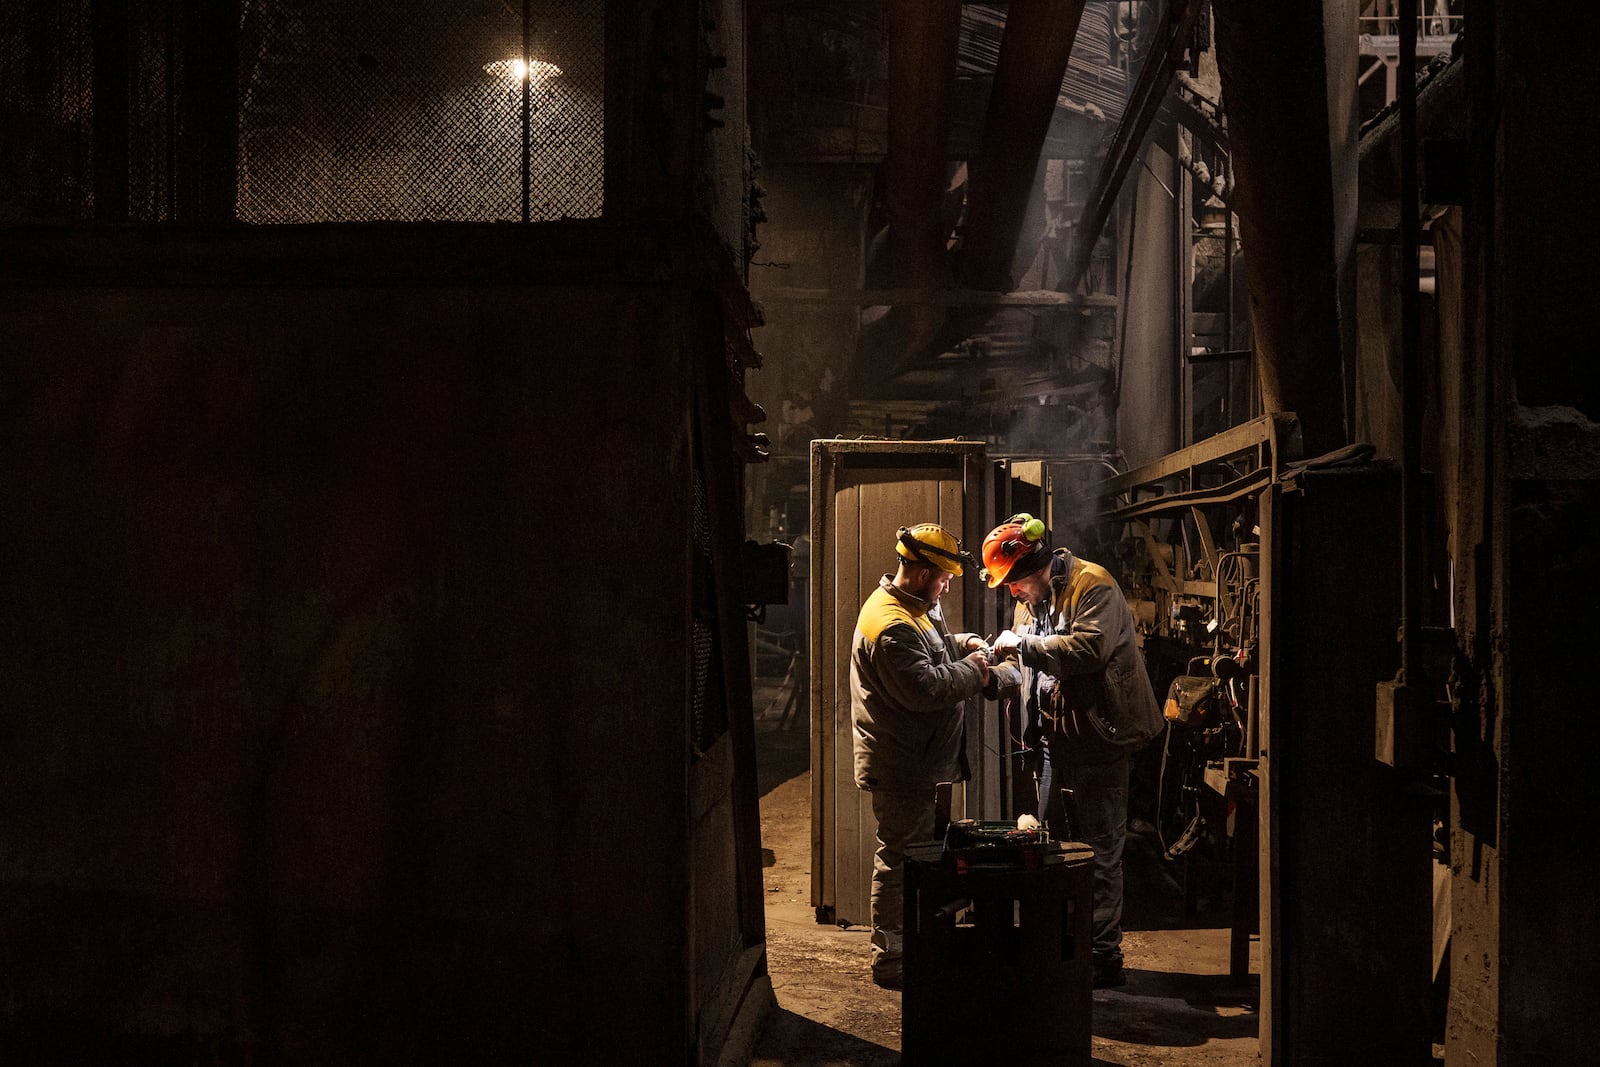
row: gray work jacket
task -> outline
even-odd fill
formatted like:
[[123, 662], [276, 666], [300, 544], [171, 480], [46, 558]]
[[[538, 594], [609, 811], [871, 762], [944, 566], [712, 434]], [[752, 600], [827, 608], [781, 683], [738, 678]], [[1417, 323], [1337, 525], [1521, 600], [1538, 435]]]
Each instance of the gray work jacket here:
[[1012, 627], [1019, 636], [1019, 653], [1025, 670], [1024, 685], [1031, 711], [1040, 714], [1045, 726], [1078, 741], [1085, 759], [1135, 749], [1158, 734], [1164, 723], [1140, 652], [1132, 613], [1115, 579], [1102, 566], [1077, 558], [1066, 549], [1056, 549], [1053, 560], [1048, 618], [1035, 618], [1035, 606], [1017, 603]]
[[962, 658], [961, 651], [972, 634], [947, 634], [935, 603], [923, 600], [896, 588], [887, 574], [861, 608], [853, 638], [850, 671], [855, 782], [863, 790], [911, 791], [931, 788], [939, 782], [965, 780], [963, 702], [981, 691], [980, 668]]

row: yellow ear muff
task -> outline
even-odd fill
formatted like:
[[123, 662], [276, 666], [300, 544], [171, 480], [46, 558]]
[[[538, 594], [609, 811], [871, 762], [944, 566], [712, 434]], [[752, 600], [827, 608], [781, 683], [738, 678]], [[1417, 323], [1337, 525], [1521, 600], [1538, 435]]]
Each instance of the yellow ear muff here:
[[1024, 522], [1022, 531], [1026, 541], [1035, 542], [1041, 540], [1045, 532], [1045, 525], [1041, 520], [1028, 516]]

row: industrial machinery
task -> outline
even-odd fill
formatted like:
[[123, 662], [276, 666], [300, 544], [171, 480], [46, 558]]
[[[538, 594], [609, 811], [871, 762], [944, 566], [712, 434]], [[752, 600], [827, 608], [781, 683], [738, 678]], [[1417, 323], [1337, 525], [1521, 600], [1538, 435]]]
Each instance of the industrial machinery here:
[[1186, 910], [1197, 910], [1227, 898], [1233, 907], [1233, 973], [1247, 972], [1249, 938], [1256, 924], [1261, 678], [1263, 628], [1260, 505], [1263, 490], [1278, 480], [1284, 464], [1300, 459], [1298, 426], [1292, 415], [1268, 415], [1099, 484], [1076, 504], [1080, 511], [1094, 505], [1101, 518], [1098, 557], [1112, 566], [1134, 611], [1153, 684], [1168, 721], [1165, 735], [1136, 762], [1131, 817], [1148, 825], [1183, 891]]

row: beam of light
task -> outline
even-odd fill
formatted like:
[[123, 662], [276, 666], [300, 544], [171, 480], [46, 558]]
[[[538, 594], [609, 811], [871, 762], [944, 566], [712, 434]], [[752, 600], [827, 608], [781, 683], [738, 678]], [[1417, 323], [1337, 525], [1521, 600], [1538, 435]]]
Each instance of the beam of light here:
[[536, 83], [561, 76], [563, 70], [552, 63], [538, 60], [526, 61], [520, 58], [512, 58], [494, 61], [484, 65], [483, 70], [488, 74], [515, 82], [521, 82], [531, 74], [532, 80]]

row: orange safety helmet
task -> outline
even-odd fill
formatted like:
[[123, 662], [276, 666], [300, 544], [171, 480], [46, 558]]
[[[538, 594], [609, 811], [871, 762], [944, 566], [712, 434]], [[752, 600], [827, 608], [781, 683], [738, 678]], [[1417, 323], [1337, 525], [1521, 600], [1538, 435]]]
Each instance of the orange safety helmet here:
[[998, 526], [986, 537], [982, 549], [984, 568], [981, 576], [989, 588], [995, 588], [1031, 574], [1047, 563], [1051, 553], [1045, 538], [1046, 529], [1042, 521], [1026, 513], [1018, 513]]

